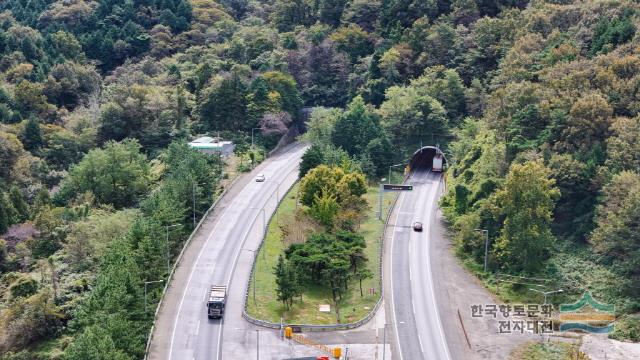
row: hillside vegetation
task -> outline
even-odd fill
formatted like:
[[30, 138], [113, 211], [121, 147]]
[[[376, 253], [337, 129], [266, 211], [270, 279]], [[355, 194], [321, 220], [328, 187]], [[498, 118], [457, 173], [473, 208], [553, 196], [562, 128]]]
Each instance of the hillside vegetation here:
[[[193, 226], [193, 197], [196, 221], [212, 202], [223, 174], [220, 160], [189, 150], [184, 142], [197, 135], [219, 135], [236, 141], [238, 154], [246, 152], [254, 129], [256, 144], [272, 149], [283, 134], [308, 129], [306, 137], [313, 145], [303, 160], [302, 175], [321, 164], [348, 167], [374, 181], [419, 144], [439, 143], [448, 150], [450, 190], [442, 204], [455, 231], [460, 254], [481, 263], [484, 245], [475, 228], [488, 229], [491, 242], [489, 270], [515, 274], [547, 276], [573, 296], [588, 287], [599, 300], [615, 303], [622, 314], [639, 311], [640, 285], [640, 194], [640, 108], [639, 5], [631, 0], [219, 0], [6, 0], [0, 2], [0, 240], [0, 358], [5, 359], [141, 359], [162, 283], [151, 283], [145, 312], [144, 282], [167, 279], [167, 270]], [[636, 317], [628, 316], [623, 337], [638, 337]]]

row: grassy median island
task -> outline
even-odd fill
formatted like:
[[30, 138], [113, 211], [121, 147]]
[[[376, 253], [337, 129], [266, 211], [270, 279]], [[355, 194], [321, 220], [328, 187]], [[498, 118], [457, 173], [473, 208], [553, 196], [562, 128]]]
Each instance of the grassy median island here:
[[[304, 242], [309, 233], [320, 230], [320, 225], [310, 220], [308, 216], [301, 213], [307, 210], [300, 203], [296, 213], [296, 201], [300, 185], [298, 182], [288, 193], [270, 222], [266, 239], [258, 255], [255, 284], [256, 290], [255, 302], [253, 296], [253, 277], [250, 283], [247, 311], [252, 317], [277, 323], [283, 318], [285, 322], [301, 324], [335, 324], [337, 320], [337, 313], [333, 302], [331, 289], [326, 286], [305, 284], [302, 290], [302, 296], [296, 296], [289, 310], [277, 297], [275, 268], [279, 257], [291, 243]], [[378, 204], [379, 187], [370, 185], [363, 197], [368, 207], [362, 212], [359, 226], [355, 231], [364, 237], [366, 244], [363, 252], [368, 259], [363, 265], [369, 269], [373, 276], [362, 281], [363, 296], [361, 296], [359, 281], [354, 275], [348, 282], [348, 288], [338, 303], [341, 323], [354, 322], [364, 317], [374, 307], [380, 296], [380, 240], [385, 222], [378, 220], [376, 212]], [[383, 216], [388, 212], [393, 199], [394, 194], [385, 194], [383, 204]], [[320, 304], [328, 304], [332, 307], [329, 313], [319, 311]]]

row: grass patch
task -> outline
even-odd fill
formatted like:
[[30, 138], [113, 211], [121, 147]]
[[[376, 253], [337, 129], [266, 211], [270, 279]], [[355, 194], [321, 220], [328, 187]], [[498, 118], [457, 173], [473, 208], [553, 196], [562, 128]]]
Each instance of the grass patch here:
[[505, 303], [511, 303], [522, 304], [533, 303], [539, 300], [539, 303], [542, 303], [542, 297], [535, 294], [528, 290], [530, 286], [510, 283], [503, 281], [499, 282], [494, 273], [485, 273], [483, 270], [483, 265], [476, 262], [471, 256], [464, 254], [457, 254], [462, 264], [466, 270], [481, 280], [485, 288], [493, 294], [497, 296], [499, 300]]
[[[285, 322], [303, 324], [336, 324], [337, 314], [333, 304], [331, 290], [321, 286], [305, 287], [302, 297], [294, 300], [292, 308], [287, 311], [283, 304], [277, 300], [274, 270], [278, 257], [291, 242], [304, 241], [307, 232], [314, 230], [312, 224], [301, 224], [287, 234], [283, 230], [290, 228], [282, 225], [295, 221], [296, 199], [299, 185], [295, 184], [289, 191], [269, 224], [267, 236], [258, 255], [255, 278], [255, 302], [253, 296], [254, 277], [251, 278], [247, 307], [247, 311], [252, 317], [277, 323], [283, 318]], [[384, 226], [384, 222], [377, 219], [377, 212], [379, 190], [378, 186], [370, 186], [364, 196], [369, 206], [357, 232], [363, 235], [367, 244], [364, 251], [369, 260], [366, 265], [374, 275], [371, 279], [364, 280], [362, 285], [364, 296], [360, 295], [359, 281], [350, 280], [348, 290], [338, 304], [341, 324], [361, 320], [373, 308], [381, 295], [380, 282], [380, 241]], [[383, 219], [390, 208], [394, 197], [393, 193], [386, 193], [383, 202]], [[320, 304], [331, 304], [331, 313], [319, 313]], [[369, 289], [374, 289], [373, 294]]]
[[537, 360], [541, 359], [550, 360], [586, 360], [590, 358], [580, 351], [576, 344], [560, 342], [543, 342], [545, 343], [529, 342], [531, 343], [526, 343], [513, 351], [510, 355], [510, 360]]

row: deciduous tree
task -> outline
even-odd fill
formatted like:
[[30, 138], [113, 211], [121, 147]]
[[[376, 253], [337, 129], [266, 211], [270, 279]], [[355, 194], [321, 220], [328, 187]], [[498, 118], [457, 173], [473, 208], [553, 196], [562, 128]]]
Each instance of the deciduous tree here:
[[140, 153], [140, 144], [134, 140], [127, 140], [121, 143], [110, 142], [106, 144], [104, 149], [95, 149], [89, 152], [80, 163], [72, 167], [67, 178], [62, 182], [60, 192], [55, 195], [58, 200], [69, 200], [76, 194], [90, 191], [95, 195], [98, 202], [104, 204], [111, 204], [118, 208], [134, 205], [146, 194], [149, 188], [150, 169], [146, 156]]
[[493, 199], [496, 209], [496, 215], [503, 219], [503, 226], [493, 248], [499, 259], [501, 266], [507, 269], [529, 273], [534, 273], [540, 270], [543, 262], [548, 256], [554, 240], [550, 227], [552, 220], [552, 212], [560, 192], [555, 186], [555, 181], [549, 178], [549, 171], [541, 162], [530, 161], [523, 164], [513, 164], [505, 180], [504, 187], [496, 193]]

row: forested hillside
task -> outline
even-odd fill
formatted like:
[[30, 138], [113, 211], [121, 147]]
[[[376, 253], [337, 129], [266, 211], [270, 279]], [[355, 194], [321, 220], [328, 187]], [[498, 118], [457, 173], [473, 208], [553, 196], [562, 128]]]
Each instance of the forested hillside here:
[[[302, 174], [319, 164], [350, 164], [375, 180], [420, 143], [441, 143], [449, 158], [448, 193], [442, 204], [453, 227], [461, 254], [482, 263], [484, 244], [476, 228], [488, 229], [491, 242], [489, 269], [512, 274], [549, 276], [576, 295], [586, 288], [624, 313], [638, 312], [640, 305], [640, 194], [640, 49], [640, 6], [631, 0], [219, 0], [6, 0], [0, 2], [0, 239], [0, 353], [3, 359], [141, 359], [162, 283], [149, 284], [148, 311], [144, 302], [144, 282], [167, 279], [167, 262], [174, 259], [193, 226], [192, 199], [196, 198], [196, 219], [209, 207], [223, 175], [220, 160], [189, 150], [184, 142], [197, 135], [218, 133], [237, 142], [239, 153], [246, 150], [253, 129], [260, 145], [271, 149], [286, 131], [307, 128], [306, 138], [314, 145], [304, 158]], [[639, 336], [631, 319], [626, 337]]]

